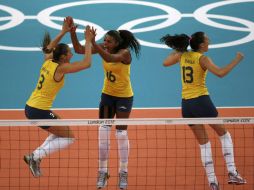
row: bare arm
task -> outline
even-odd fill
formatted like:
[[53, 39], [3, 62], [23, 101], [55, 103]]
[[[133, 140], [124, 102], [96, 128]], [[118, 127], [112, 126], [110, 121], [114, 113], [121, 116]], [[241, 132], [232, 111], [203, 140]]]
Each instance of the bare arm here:
[[224, 67], [221, 68], [214, 64], [213, 62], [209, 57], [203, 56], [200, 59], [200, 63], [202, 67], [208, 69], [210, 72], [219, 77], [223, 77], [227, 75], [236, 65], [240, 63], [243, 58], [244, 57], [242, 53], [238, 52], [237, 51], [236, 57], [228, 64]]
[[[62, 29], [59, 33], [54, 39], [54, 40], [51, 41], [46, 48], [47, 50], [51, 50], [55, 48], [65, 34], [70, 31], [70, 27], [68, 25], [67, 20], [65, 17], [63, 24]], [[48, 59], [52, 59], [52, 53], [47, 54], [46, 52], [44, 55], [44, 59], [46, 60]]]
[[58, 74], [74, 73], [88, 68], [91, 66], [92, 49], [92, 45], [91, 41], [93, 36], [90, 32], [90, 27], [88, 26], [86, 27], [85, 36], [86, 40], [85, 47], [85, 51], [83, 60], [74, 62], [72, 64], [68, 63], [65, 63], [59, 66], [57, 70]]
[[82, 46], [79, 41], [76, 34], [76, 31], [72, 31], [70, 32], [71, 38], [71, 39], [73, 46], [75, 52], [79, 54], [83, 54], [85, 51], [85, 46]]
[[163, 66], [167, 67], [170, 66], [171, 66], [179, 62], [180, 62], [180, 60], [182, 53], [180, 52], [175, 51], [171, 53], [170, 53], [167, 58], [163, 61]]
[[[86, 52], [85, 49], [86, 47], [82, 45], [81, 45], [79, 41], [76, 33], [77, 25], [75, 25], [72, 17], [68, 17], [69, 21], [69, 26], [71, 27], [70, 34], [71, 35], [71, 39], [75, 53], [82, 54], [84, 54]], [[95, 38], [96, 32], [96, 30], [91, 31]], [[93, 49], [95, 48], [92, 48], [92, 52], [93, 54], [98, 53]]]

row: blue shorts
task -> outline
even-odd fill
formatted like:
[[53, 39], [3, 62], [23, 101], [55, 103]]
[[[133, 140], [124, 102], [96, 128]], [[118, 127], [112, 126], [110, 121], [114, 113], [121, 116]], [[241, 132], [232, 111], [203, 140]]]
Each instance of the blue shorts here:
[[100, 108], [104, 106], [112, 107], [113, 108], [117, 111], [122, 112], [131, 112], [133, 104], [133, 96], [131, 97], [117, 97], [109, 95], [102, 93], [101, 97]]
[[185, 118], [193, 118], [212, 117], [216, 117], [218, 116], [218, 112], [216, 108], [212, 102], [209, 96], [210, 95], [204, 95], [199, 97], [191, 99], [182, 99], [182, 116]]
[[[26, 105], [25, 108], [25, 114], [28, 119], [57, 119], [57, 116], [50, 110], [45, 110], [34, 108], [30, 106]], [[47, 129], [51, 126], [39, 126], [44, 129]]]

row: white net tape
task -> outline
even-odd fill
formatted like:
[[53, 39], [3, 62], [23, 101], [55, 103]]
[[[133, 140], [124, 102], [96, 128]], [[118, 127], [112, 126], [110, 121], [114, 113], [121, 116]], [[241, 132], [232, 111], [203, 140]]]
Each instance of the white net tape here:
[[73, 126], [80, 126], [103, 125], [166, 125], [189, 124], [250, 124], [254, 123], [254, 117], [219, 117], [215, 118], [152, 118], [118, 119], [54, 119], [32, 120], [0, 120], [0, 126], [6, 126], [10, 127], [19, 126], [60, 126], [64, 125]]

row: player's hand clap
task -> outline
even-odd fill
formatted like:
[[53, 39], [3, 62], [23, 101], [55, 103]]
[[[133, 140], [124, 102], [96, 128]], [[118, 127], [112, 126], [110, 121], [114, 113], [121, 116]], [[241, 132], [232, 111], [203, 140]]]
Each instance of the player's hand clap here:
[[69, 32], [71, 30], [71, 26], [70, 28], [68, 21], [69, 23], [67, 16], [64, 20], [64, 22], [62, 26], [62, 32], [65, 33]]
[[91, 32], [90, 27], [91, 26], [87, 25], [85, 31], [85, 37], [86, 41], [87, 41], [91, 42], [94, 38], [94, 36], [95, 38], [94, 33]]
[[90, 31], [93, 35], [92, 44], [95, 44], [95, 40], [96, 34], [97, 36], [96, 30], [93, 26], [90, 30]]
[[69, 26], [71, 28], [70, 31], [71, 32], [76, 32], [76, 30], [78, 26], [79, 25], [75, 25], [75, 24], [72, 17], [71, 16], [67, 16], [66, 18]]

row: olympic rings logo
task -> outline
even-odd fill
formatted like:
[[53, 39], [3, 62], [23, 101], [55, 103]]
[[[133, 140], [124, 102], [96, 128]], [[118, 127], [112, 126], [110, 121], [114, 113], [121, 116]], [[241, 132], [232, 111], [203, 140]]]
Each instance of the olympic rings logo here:
[[[211, 44], [209, 48], [220, 48], [234, 46], [250, 42], [254, 40], [254, 22], [245, 19], [229, 16], [213, 14], [208, 14], [208, 12], [216, 8], [233, 4], [250, 2], [254, 2], [254, 0], [229, 0], [208, 4], [199, 8], [192, 13], [182, 13], [170, 6], [146, 1], [134, 0], [90, 0], [86, 1], [80, 1], [56, 5], [43, 10], [34, 16], [25, 16], [21, 11], [4, 5], [0, 5], [0, 10], [4, 11], [10, 14], [10, 16], [0, 17], [0, 21], [9, 21], [5, 24], [0, 26], [0, 31], [7, 30], [15, 27], [30, 19], [36, 20], [43, 25], [54, 29], [61, 30], [62, 26], [53, 21], [61, 21], [65, 18], [51, 15], [57, 11], [72, 7], [84, 5], [101, 4], [119, 4], [140, 5], [158, 9], [164, 12], [162, 15], [150, 16], [133, 20], [123, 24], [116, 29], [124, 29], [132, 31], [134, 33], [141, 33], [153, 31], [169, 27], [177, 23], [183, 18], [193, 18], [197, 21], [203, 24], [220, 29], [227, 30], [244, 32], [249, 33], [244, 37], [234, 41], [217, 44]], [[96, 40], [100, 40], [107, 31], [97, 24], [84, 20], [76, 19], [74, 18], [75, 23], [82, 26], [90, 25], [95, 27], [97, 30], [97, 35]], [[39, 47], [17, 47], [0, 45], [0, 50], [17, 51], [40, 51]], [[164, 45], [158, 43], [150, 42], [140, 39], [138, 39], [141, 45], [156, 48], [169, 48]], [[234, 26], [218, 23], [210, 19], [218, 19], [237, 23], [245, 27]], [[152, 21], [163, 20], [163, 22], [150, 26], [134, 29], [135, 26]], [[83, 33], [83, 30], [77, 28], [77, 32]], [[84, 45], [84, 40], [79, 42]]]

